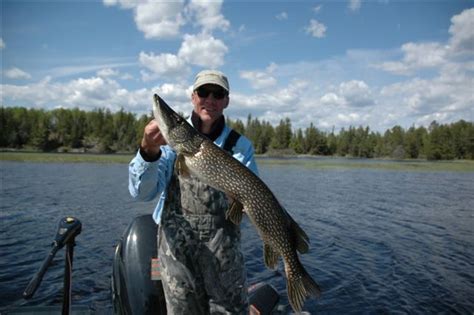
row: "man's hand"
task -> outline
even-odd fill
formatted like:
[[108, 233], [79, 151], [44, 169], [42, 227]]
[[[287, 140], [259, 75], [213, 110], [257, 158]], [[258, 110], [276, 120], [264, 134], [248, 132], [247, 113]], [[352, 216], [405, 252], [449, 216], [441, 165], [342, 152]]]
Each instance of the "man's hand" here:
[[163, 136], [160, 131], [159, 127], [155, 120], [151, 120], [145, 127], [140, 149], [142, 155], [145, 160], [155, 160], [159, 158], [160, 152], [160, 146], [167, 144]]

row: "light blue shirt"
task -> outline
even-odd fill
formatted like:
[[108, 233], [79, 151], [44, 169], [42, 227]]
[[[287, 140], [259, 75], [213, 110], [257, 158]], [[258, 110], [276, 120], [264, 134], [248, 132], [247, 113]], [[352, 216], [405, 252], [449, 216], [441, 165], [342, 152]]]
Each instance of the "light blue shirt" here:
[[[146, 201], [150, 201], [159, 195], [159, 201], [153, 213], [153, 218], [158, 225], [161, 220], [161, 214], [166, 200], [167, 190], [173, 171], [176, 153], [169, 145], [161, 146], [161, 154], [160, 159], [154, 162], [146, 162], [138, 151], [136, 155], [129, 164], [129, 191], [131, 195], [135, 200]], [[233, 149], [233, 157], [258, 175], [258, 171], [254, 156], [254, 149], [249, 139], [241, 135]], [[219, 137], [213, 142], [222, 148], [231, 130], [226, 124], [223, 130]]]

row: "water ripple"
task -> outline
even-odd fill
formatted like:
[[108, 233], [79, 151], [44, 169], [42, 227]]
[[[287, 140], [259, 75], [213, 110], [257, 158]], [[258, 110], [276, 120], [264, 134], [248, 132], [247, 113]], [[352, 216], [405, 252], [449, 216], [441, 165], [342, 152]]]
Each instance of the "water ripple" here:
[[[276, 166], [269, 165], [260, 168], [261, 176], [285, 207], [308, 234], [311, 241], [309, 253], [300, 256], [302, 263], [323, 289], [322, 298], [307, 300], [305, 312], [324, 314], [472, 314], [474, 310], [474, 234], [474, 174], [439, 172], [435, 173], [356, 169], [336, 170], [308, 169], [289, 164]], [[47, 164], [0, 162], [2, 178], [0, 225], [0, 310], [19, 305], [51, 305], [60, 303], [64, 262], [64, 251], [59, 253], [34, 298], [26, 303], [21, 298], [21, 294], [49, 251], [58, 220], [63, 216], [72, 215], [81, 219], [84, 228], [76, 243], [74, 262], [73, 303], [87, 305], [110, 305], [110, 280], [114, 245], [134, 216], [151, 212], [155, 203], [133, 203], [127, 193], [127, 165], [63, 164]], [[281, 261], [276, 271], [266, 269], [263, 262], [262, 242], [248, 220], [244, 219], [242, 226], [242, 244], [249, 282], [265, 281], [275, 286], [281, 296], [282, 304], [288, 305], [283, 267]]]

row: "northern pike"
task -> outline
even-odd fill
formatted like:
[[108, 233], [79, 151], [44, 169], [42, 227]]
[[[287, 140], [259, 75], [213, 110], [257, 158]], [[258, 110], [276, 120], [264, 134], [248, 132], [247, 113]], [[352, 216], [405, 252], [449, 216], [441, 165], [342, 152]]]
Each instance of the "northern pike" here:
[[232, 202], [225, 216], [235, 224], [240, 224], [244, 211], [256, 229], [263, 242], [264, 262], [266, 266], [272, 269], [276, 269], [280, 255], [283, 259], [286, 277], [288, 299], [293, 309], [297, 312], [301, 311], [306, 298], [312, 296], [317, 297], [321, 293], [318, 285], [311, 277], [300, 262], [297, 252], [304, 253], [308, 251], [309, 238], [305, 233], [281, 205], [268, 187], [261, 179], [245, 166], [198, 131], [182, 117], [170, 108], [159, 96], [155, 94], [153, 108], [154, 116], [166, 141], [177, 154], [175, 167], [182, 176], [193, 176], [210, 186], [227, 194]]

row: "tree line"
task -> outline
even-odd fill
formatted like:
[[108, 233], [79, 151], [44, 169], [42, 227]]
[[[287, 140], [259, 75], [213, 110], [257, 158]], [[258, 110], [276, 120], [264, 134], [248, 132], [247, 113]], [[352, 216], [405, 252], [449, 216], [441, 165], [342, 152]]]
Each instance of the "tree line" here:
[[[398, 159], [419, 158], [433, 160], [474, 159], [474, 123], [463, 120], [449, 124], [440, 124], [434, 120], [428, 127], [412, 127], [405, 129], [397, 125], [383, 133], [372, 131], [366, 126], [343, 128], [337, 133], [320, 131], [312, 122], [307, 128], [293, 130], [290, 118], [282, 119], [277, 126], [249, 115], [245, 123], [238, 119], [227, 118], [228, 124], [253, 142], [257, 154], [281, 155], [296, 154], [373, 158], [386, 157]], [[40, 109], [29, 109], [22, 107], [1, 107], [1, 121], [0, 148], [28, 149], [45, 151], [107, 153], [120, 152], [133, 152], [138, 148], [145, 126], [152, 118], [151, 114], [138, 116], [123, 110], [113, 113], [107, 109], [98, 109], [91, 111], [85, 111], [77, 108], [48, 110]]]

